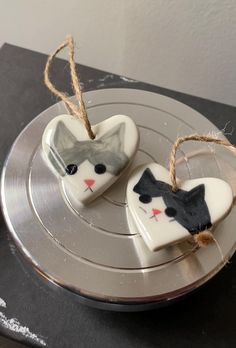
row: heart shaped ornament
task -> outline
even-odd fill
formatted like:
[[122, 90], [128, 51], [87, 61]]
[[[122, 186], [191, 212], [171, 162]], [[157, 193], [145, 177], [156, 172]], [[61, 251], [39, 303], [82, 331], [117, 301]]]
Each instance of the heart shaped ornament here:
[[127, 188], [127, 197], [129, 222], [131, 215], [132, 220], [129, 224], [130, 228], [135, 226], [143, 238], [149, 248], [153, 251], [178, 243], [183, 240], [189, 238], [195, 234], [210, 228], [229, 213], [233, 203], [233, 193], [229, 184], [222, 180], [217, 178], [201, 178], [183, 181], [177, 180], [179, 189], [175, 192], [172, 191], [172, 187], [168, 170], [162, 166], [152, 162], [151, 164], [139, 167], [133, 172], [129, 180]]
[[81, 121], [70, 115], [61, 115], [51, 120], [45, 129], [42, 139], [42, 146], [46, 161], [53, 172], [61, 179], [65, 190], [76, 203], [86, 204], [100, 195], [117, 180], [131, 162], [137, 150], [139, 141], [139, 134], [136, 125], [130, 117], [123, 115], [116, 115], [109, 118], [102, 122], [91, 127], [96, 137], [93, 141], [90, 139], [84, 126]]

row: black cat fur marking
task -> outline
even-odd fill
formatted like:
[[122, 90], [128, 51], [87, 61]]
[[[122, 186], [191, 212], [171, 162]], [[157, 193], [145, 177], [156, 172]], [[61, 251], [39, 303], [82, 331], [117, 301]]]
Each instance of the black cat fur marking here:
[[185, 191], [179, 188], [177, 192], [173, 192], [170, 185], [162, 181], [156, 180], [149, 168], [147, 168], [144, 172], [138, 183], [134, 186], [133, 191], [137, 193], [141, 196], [162, 197], [165, 203], [167, 208], [171, 208], [176, 211], [174, 219], [192, 234], [208, 229], [212, 226], [209, 211], [205, 199], [205, 188], [204, 184], [200, 184], [189, 191]]

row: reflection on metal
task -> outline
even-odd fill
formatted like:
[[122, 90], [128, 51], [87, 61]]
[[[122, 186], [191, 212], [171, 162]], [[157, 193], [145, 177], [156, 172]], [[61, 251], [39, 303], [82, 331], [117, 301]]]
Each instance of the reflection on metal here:
[[[85, 208], [78, 207], [45, 163], [40, 146], [41, 138], [45, 126], [55, 116], [65, 111], [62, 103], [58, 103], [41, 114], [25, 128], [14, 144], [4, 167], [2, 178], [2, 202], [4, 215], [10, 231], [16, 243], [26, 257], [46, 278], [83, 296], [82, 301], [97, 307], [125, 310], [147, 309], [180, 297], [203, 284], [222, 268], [221, 256], [214, 244], [206, 249], [196, 249], [195, 245], [187, 242], [155, 253], [149, 251], [137, 231], [128, 230], [125, 193], [127, 178], [134, 167], [154, 160], [163, 165], [167, 166], [170, 148], [177, 136], [193, 133], [205, 133], [219, 130], [197, 112], [187, 106], [167, 97], [148, 92], [131, 89], [108, 89], [85, 93], [86, 100], [92, 101], [92, 107], [88, 107], [89, 117], [92, 123], [97, 123], [112, 115], [125, 113], [131, 116], [139, 126], [140, 134], [140, 148], [133, 164], [119, 180], [116, 185]], [[201, 145], [205, 156], [188, 156], [189, 153], [194, 153], [199, 145], [189, 143], [183, 146], [179, 157], [183, 158], [178, 164], [178, 177], [185, 178], [208, 176], [224, 177], [219, 166], [207, 145]], [[229, 256], [234, 252], [236, 236], [234, 229], [236, 221], [235, 208], [231, 213], [216, 229], [214, 234], [220, 245], [224, 256]], [[216, 155], [220, 157], [224, 150], [217, 148]]]

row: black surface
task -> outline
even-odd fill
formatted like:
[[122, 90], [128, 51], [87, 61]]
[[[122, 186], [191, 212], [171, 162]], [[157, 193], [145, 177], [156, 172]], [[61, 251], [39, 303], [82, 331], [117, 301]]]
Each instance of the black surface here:
[[[49, 284], [33, 271], [19, 254], [9, 236], [3, 219], [0, 214], [0, 297], [6, 301], [7, 305], [6, 309], [0, 307], [1, 311], [9, 318], [17, 318], [21, 324], [27, 326], [31, 331], [44, 339], [48, 347], [58, 348], [63, 347], [133, 347], [137, 348], [154, 347], [236, 347], [236, 326], [235, 322], [236, 304], [236, 266], [235, 259], [210, 282], [198, 291], [182, 301], [171, 306], [153, 311], [136, 313], [121, 313], [104, 311], [90, 308], [79, 303], [75, 296], [67, 291]], [[30, 120], [56, 101], [43, 84], [42, 77], [46, 56], [41, 54], [6, 44], [0, 49], [0, 162], [1, 166], [15, 138]], [[84, 66], [79, 66], [80, 77], [84, 84], [84, 90], [103, 88], [121, 87], [143, 89], [166, 95], [177, 99], [201, 112], [222, 130], [229, 120], [234, 128], [236, 125], [236, 108], [222, 104], [176, 92], [143, 83], [126, 81], [118, 76], [113, 75]], [[65, 61], [57, 60], [54, 65], [54, 79], [60, 89], [72, 93], [68, 88], [70, 84]], [[6, 329], [0, 323], [0, 333], [32, 345], [32, 341], [28, 340], [20, 333], [16, 334]], [[234, 132], [230, 137], [231, 142], [236, 143], [236, 135]]]
[[13, 340], [6, 337], [0, 336], [0, 348], [27, 348], [27, 346], [26, 345], [15, 341], [15, 339], [13, 342]]

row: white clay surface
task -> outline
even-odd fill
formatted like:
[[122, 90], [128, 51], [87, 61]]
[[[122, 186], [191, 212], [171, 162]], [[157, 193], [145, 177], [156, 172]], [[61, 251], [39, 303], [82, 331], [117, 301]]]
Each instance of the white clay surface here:
[[52, 171], [61, 179], [66, 191], [72, 196], [74, 200], [82, 204], [86, 204], [100, 195], [110, 186], [116, 181], [132, 160], [137, 150], [139, 139], [139, 134], [136, 126], [130, 117], [123, 115], [116, 115], [109, 118], [102, 122], [91, 127], [96, 136], [94, 140], [90, 139], [84, 126], [81, 121], [70, 115], [61, 115], [54, 118], [47, 126], [44, 132], [42, 140], [42, 145], [46, 160]]
[[[130, 226], [132, 228], [136, 227], [149, 248], [153, 251], [175, 244], [189, 237], [193, 234], [198, 232], [197, 229], [194, 233], [194, 226], [201, 226], [201, 230], [207, 229], [207, 222], [213, 225], [229, 213], [233, 202], [233, 195], [232, 190], [228, 183], [220, 179], [214, 178], [202, 178], [183, 181], [179, 183], [178, 187], [182, 190], [183, 194], [175, 196], [166, 184], [163, 186], [160, 182], [170, 184], [169, 171], [165, 168], [155, 163], [151, 164], [139, 167], [132, 174], [129, 180], [127, 188], [127, 199], [129, 212], [132, 218]], [[140, 192], [134, 192], [134, 186]], [[145, 203], [141, 200], [147, 201], [151, 199], [151, 201]], [[165, 210], [171, 206], [171, 210]], [[139, 188], [135, 185], [139, 183]], [[143, 193], [147, 194], [146, 198]], [[143, 190], [141, 195], [140, 190]], [[144, 198], [139, 198], [143, 195]], [[175, 214], [175, 216], [168, 216]]]

